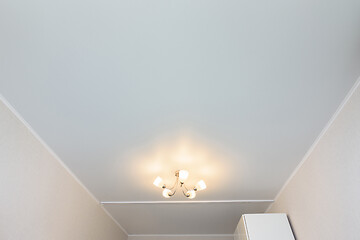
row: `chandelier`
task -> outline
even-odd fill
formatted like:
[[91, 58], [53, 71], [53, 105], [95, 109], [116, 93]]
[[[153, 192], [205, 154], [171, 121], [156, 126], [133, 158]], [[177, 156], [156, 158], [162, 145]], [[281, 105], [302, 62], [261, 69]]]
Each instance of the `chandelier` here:
[[187, 188], [184, 182], [188, 178], [189, 174], [189, 172], [185, 170], [177, 170], [175, 173], [176, 180], [172, 187], [167, 187], [167, 185], [163, 182], [162, 178], [158, 176], [154, 181], [153, 183], [155, 186], [163, 189], [162, 195], [166, 198], [169, 198], [175, 195], [176, 191], [180, 188], [184, 196], [190, 199], [191, 199], [195, 198], [197, 190], [198, 191], [205, 190], [206, 186], [206, 185], [204, 181], [202, 180], [198, 181], [194, 188]]

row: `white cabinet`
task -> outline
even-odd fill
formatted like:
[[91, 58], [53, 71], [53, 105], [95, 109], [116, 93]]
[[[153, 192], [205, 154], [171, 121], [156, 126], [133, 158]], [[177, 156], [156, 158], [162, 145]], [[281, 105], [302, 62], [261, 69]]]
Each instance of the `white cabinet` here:
[[280, 214], [243, 214], [238, 224], [234, 234], [234, 240], [295, 240], [290, 226], [287, 218], [286, 214], [278, 213]]

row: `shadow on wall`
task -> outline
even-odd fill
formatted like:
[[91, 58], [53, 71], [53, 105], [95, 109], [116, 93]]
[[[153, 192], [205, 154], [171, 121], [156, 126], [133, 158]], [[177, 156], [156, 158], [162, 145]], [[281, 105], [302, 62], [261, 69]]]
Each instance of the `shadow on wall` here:
[[296, 239], [297, 239], [295, 230], [292, 224], [291, 219], [289, 215], [287, 215], [287, 216], [289, 223], [290, 226], [293, 234], [295, 238]]

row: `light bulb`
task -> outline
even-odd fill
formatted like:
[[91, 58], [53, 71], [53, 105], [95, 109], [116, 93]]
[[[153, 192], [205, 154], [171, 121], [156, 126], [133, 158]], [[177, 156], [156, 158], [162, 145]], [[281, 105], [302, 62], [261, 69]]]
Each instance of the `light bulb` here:
[[160, 188], [163, 187], [164, 183], [163, 185], [163, 181], [162, 178], [158, 176], [154, 181], [153, 183], [155, 186]]
[[179, 173], [179, 178], [180, 182], [183, 182], [188, 178], [189, 172], [185, 170], [180, 170]]
[[204, 181], [202, 180], [200, 180], [200, 182], [199, 180], [195, 186], [196, 190], [200, 191], [206, 189], [206, 185]]
[[170, 198], [171, 197], [170, 194], [172, 194], [171, 190], [166, 188], [163, 190], [163, 191], [162, 195], [166, 198]]
[[190, 199], [192, 199], [196, 197], [196, 192], [193, 190], [189, 190], [188, 192], [187, 190], [186, 196]]

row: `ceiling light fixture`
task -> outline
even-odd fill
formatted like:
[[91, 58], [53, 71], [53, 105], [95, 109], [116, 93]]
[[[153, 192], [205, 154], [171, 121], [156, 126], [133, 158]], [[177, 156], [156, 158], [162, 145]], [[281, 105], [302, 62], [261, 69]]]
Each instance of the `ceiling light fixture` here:
[[196, 192], [199, 191], [206, 189], [206, 185], [204, 181], [200, 180], [193, 188], [189, 189], [185, 186], [185, 181], [188, 177], [189, 176], [189, 172], [185, 170], [177, 170], [175, 173], [176, 180], [172, 187], [168, 188], [165, 184], [161, 177], [157, 176], [153, 183], [155, 186], [163, 189], [162, 195], [166, 198], [170, 198], [170, 197], [174, 196], [178, 188], [179, 187], [182, 191], [185, 197], [192, 199], [196, 197]]

